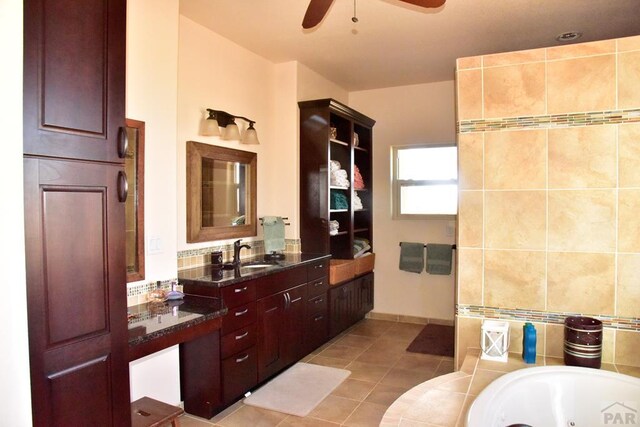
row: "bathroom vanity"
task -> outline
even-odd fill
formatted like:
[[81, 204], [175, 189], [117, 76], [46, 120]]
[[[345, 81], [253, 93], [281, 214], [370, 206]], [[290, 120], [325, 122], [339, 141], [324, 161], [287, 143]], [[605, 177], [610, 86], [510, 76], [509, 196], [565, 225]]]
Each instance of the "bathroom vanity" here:
[[[287, 254], [285, 259], [266, 263], [259, 259], [247, 260], [232, 270], [222, 270], [209, 265], [180, 271], [178, 276], [185, 294], [220, 299], [228, 311], [222, 318], [218, 348], [212, 345], [207, 353], [187, 354], [181, 349], [181, 366], [192, 359], [203, 365], [220, 361], [220, 380], [218, 384], [210, 384], [220, 390], [219, 399], [196, 407], [188, 407], [185, 400], [185, 411], [208, 419], [220, 410], [234, 402], [246, 393], [297, 361], [328, 340], [329, 332], [328, 277], [329, 255]], [[182, 389], [183, 396], [185, 384], [183, 380]]]

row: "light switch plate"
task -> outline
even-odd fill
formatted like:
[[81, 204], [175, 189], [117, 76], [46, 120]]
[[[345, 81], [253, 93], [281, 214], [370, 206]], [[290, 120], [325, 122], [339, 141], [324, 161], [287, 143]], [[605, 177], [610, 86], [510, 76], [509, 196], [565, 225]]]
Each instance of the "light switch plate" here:
[[148, 238], [147, 245], [147, 254], [151, 255], [163, 253], [163, 245], [162, 238], [158, 236], [152, 236]]

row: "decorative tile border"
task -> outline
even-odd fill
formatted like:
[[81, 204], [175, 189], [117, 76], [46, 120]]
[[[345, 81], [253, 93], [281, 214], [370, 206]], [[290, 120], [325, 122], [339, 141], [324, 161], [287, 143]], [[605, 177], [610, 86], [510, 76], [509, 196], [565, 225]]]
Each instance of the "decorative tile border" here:
[[465, 120], [456, 123], [458, 133], [497, 131], [508, 129], [521, 128], [543, 129], [546, 128], [560, 128], [569, 127], [640, 122], [640, 109], [627, 109], [623, 110], [617, 110], [549, 115], [516, 117], [484, 120], [485, 119]]
[[[177, 252], [178, 259], [189, 257], [197, 256], [208, 255], [215, 251], [222, 251], [223, 253], [229, 251], [233, 252], [233, 244], [227, 244], [225, 245], [220, 245], [203, 248], [180, 251]], [[255, 240], [246, 242], [252, 246], [252, 250], [260, 250], [264, 253], [264, 240]], [[285, 239], [285, 244], [287, 247], [287, 250], [289, 246], [300, 246], [300, 239]]]
[[[143, 283], [130, 286], [127, 286], [127, 297], [140, 296], [145, 295], [153, 290], [157, 288], [157, 281], [153, 281], [155, 282]], [[167, 291], [171, 290], [172, 283], [177, 283], [178, 282], [177, 278], [161, 281], [162, 289]]]
[[[233, 256], [233, 243], [213, 246], [203, 248], [180, 251], [177, 253], [178, 265], [178, 270], [205, 265], [209, 263], [210, 254], [215, 251], [221, 251], [223, 254], [223, 262], [231, 261]], [[250, 245], [251, 249], [242, 251], [242, 257], [247, 258], [264, 255], [264, 240], [255, 240], [251, 241], [247, 240], [246, 243]], [[285, 252], [290, 253], [299, 253], [301, 246], [300, 239], [285, 239]]]
[[[474, 305], [456, 304], [456, 315], [468, 317], [511, 320], [518, 321], [527, 321], [540, 323], [563, 324], [566, 317], [571, 316], [581, 316], [586, 314], [579, 313], [563, 312], [548, 312], [536, 310], [520, 309], [511, 309]], [[603, 326], [614, 329], [627, 330], [640, 332], [640, 318], [620, 317], [616, 316], [596, 315], [586, 315], [587, 316], [597, 318], [603, 322]]]

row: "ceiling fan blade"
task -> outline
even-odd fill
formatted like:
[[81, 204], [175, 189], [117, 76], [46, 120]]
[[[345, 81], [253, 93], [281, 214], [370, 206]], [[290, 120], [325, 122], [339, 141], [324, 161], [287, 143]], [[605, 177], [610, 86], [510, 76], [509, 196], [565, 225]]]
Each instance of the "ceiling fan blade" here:
[[436, 8], [442, 6], [445, 2], [447, 0], [399, 0], [404, 2], [422, 7], [429, 8]]
[[309, 29], [312, 28], [322, 21], [329, 8], [333, 2], [333, 0], [310, 0], [310, 2], [306, 12], [301, 26], [305, 29]]

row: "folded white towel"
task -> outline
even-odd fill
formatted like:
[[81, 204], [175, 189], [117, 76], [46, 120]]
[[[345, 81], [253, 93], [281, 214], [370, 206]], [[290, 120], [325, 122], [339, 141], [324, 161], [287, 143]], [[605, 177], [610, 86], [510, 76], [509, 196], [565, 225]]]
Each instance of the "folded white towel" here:
[[331, 172], [336, 171], [340, 169], [341, 169], [341, 165], [338, 161], [332, 160], [330, 162], [330, 170]]
[[361, 200], [356, 192], [354, 195], [352, 203], [353, 203], [353, 206], [354, 210], [359, 210], [363, 209], [363, 205]]

